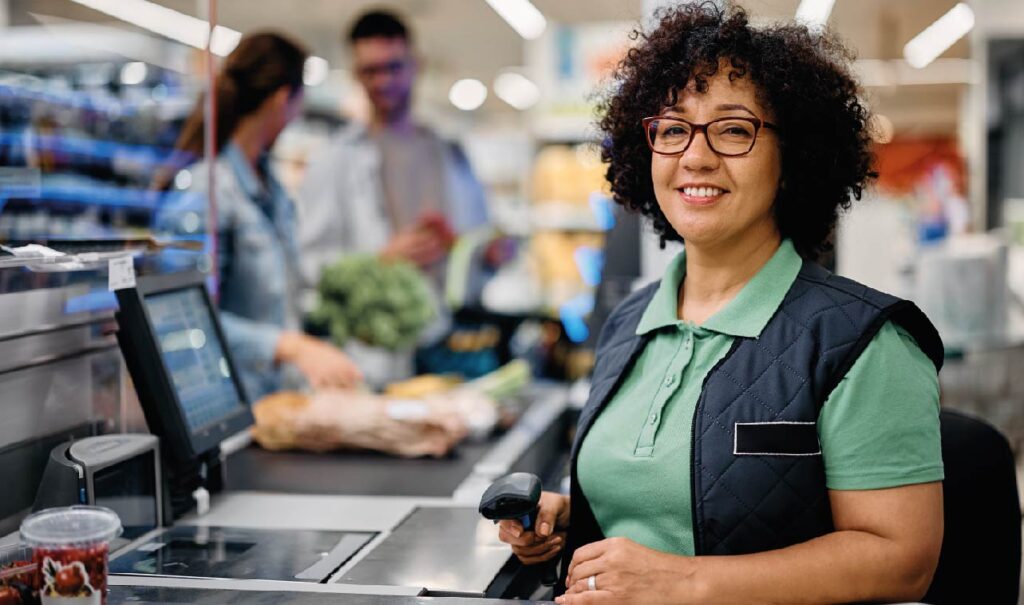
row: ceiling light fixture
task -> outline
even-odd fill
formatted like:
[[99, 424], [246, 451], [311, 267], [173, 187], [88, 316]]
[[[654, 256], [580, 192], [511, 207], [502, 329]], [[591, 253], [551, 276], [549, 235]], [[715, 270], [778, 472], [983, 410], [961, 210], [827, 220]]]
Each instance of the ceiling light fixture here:
[[794, 19], [811, 27], [822, 27], [826, 25], [833, 7], [835, 0], [801, 0]]
[[519, 110], [525, 110], [535, 105], [540, 99], [541, 95], [539, 87], [532, 81], [520, 73], [513, 71], [507, 71], [498, 75], [493, 84], [494, 91], [498, 97], [511, 106]]
[[528, 0], [486, 0], [493, 10], [499, 14], [519, 35], [525, 39], [532, 40], [538, 38], [546, 28], [547, 22], [542, 13]]
[[241, 39], [242, 33], [218, 24], [210, 37], [209, 22], [146, 0], [70, 0], [79, 4], [160, 35], [199, 49], [205, 49], [209, 39], [211, 52], [219, 56], [225, 56], [231, 52]]
[[477, 109], [483, 104], [487, 97], [487, 88], [481, 81], [474, 79], [461, 79], [454, 83], [449, 92], [449, 99], [452, 104], [459, 109], [465, 111], [471, 111]]
[[143, 62], [138, 61], [127, 63], [123, 65], [120, 71], [120, 81], [122, 85], [132, 86], [140, 84], [144, 82], [148, 74], [148, 70], [147, 65]]
[[938, 57], [973, 28], [975, 21], [973, 10], [966, 4], [962, 2], [955, 6], [916, 36], [905, 45], [903, 53], [905, 58], [910, 65], [919, 69], [926, 66]]
[[304, 66], [303, 82], [305, 86], [312, 87], [320, 85], [327, 79], [330, 69], [329, 63], [321, 57], [317, 56], [311, 56], [306, 59]]
[[970, 84], [976, 82], [977, 63], [971, 59], [941, 58], [933, 61], [923, 68], [914, 68], [905, 59], [861, 59], [854, 62], [854, 69], [860, 83], [863, 87], [885, 87], [915, 85], [951, 85]]

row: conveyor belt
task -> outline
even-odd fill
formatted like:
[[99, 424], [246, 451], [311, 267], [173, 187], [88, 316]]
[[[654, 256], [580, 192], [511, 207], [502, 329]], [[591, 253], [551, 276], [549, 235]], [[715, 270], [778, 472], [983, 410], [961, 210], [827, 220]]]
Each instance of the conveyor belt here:
[[368, 495], [449, 497], [496, 442], [492, 440], [484, 443], [462, 443], [450, 457], [439, 459], [425, 458], [408, 460], [369, 452], [338, 452], [326, 454], [295, 452], [271, 452], [252, 445], [228, 458], [226, 489], [233, 492], [242, 490], [287, 493], [346, 495]]
[[229, 491], [251, 491], [302, 494], [435, 497], [450, 497], [471, 477], [489, 481], [506, 472], [520, 470], [545, 475], [568, 445], [565, 441], [565, 390], [563, 386], [541, 384], [530, 387], [533, 401], [518, 423], [504, 435], [481, 442], [463, 442], [450, 456], [440, 459], [424, 458], [408, 460], [371, 452], [338, 452], [323, 454], [300, 452], [270, 452], [253, 445], [238, 451], [228, 457], [225, 488]]

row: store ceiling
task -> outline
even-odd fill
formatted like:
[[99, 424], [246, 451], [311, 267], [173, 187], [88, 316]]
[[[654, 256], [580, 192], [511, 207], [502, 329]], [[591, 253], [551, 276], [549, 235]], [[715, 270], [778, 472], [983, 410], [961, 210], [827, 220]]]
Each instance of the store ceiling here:
[[[458, 78], [475, 77], [489, 83], [501, 69], [522, 64], [524, 41], [482, 0], [295, 0], [287, 4], [278, 0], [218, 0], [217, 5], [219, 23], [244, 32], [268, 28], [278, 28], [306, 42], [315, 53], [328, 59], [333, 67], [345, 67], [347, 57], [340, 37], [357, 14], [371, 7], [389, 7], [409, 17], [416, 36], [416, 46], [434, 83], [432, 94], [443, 95], [446, 86]], [[955, 4], [957, 0], [836, 0], [829, 23], [863, 59], [899, 59], [905, 43]], [[955, 129], [960, 85], [929, 85], [870, 90], [870, 95], [880, 108], [893, 113], [898, 126], [914, 117], [907, 126], [927, 131]], [[644, 4], [643, 0], [534, 0], [535, 4], [552, 23], [581, 23], [601, 21], [638, 21]], [[7, 0], [11, 24], [33, 24], [32, 13], [82, 21], [110, 21], [108, 17], [67, 0]], [[740, 0], [756, 22], [792, 19], [800, 0]], [[160, 4], [196, 16], [206, 0], [157, 0]], [[964, 38], [942, 56], [969, 58], [969, 43]], [[484, 105], [485, 110], [512, 111], [497, 100]]]
[[[344, 61], [340, 37], [356, 15], [371, 7], [388, 7], [406, 15], [412, 23], [421, 53], [440, 68], [468, 71], [487, 70], [493, 71], [521, 62], [523, 41], [483, 0], [299, 0], [287, 4], [277, 0], [219, 0], [216, 4], [220, 23], [243, 32], [266, 28], [278, 28], [306, 41], [319, 54], [336, 63]], [[829, 24], [864, 58], [899, 58], [905, 43], [955, 4], [957, 0], [836, 0]], [[641, 16], [642, 0], [534, 0], [535, 4], [551, 23], [580, 23], [602, 21], [635, 21]], [[107, 21], [110, 17], [66, 0], [7, 0], [12, 24], [32, 24], [30, 12], [81, 21]], [[789, 20], [795, 13], [800, 0], [741, 0], [738, 4], [744, 6], [756, 21]], [[160, 4], [195, 16], [206, 0], [155, 0]], [[963, 39], [942, 56], [949, 57], [968, 57], [968, 43]]]

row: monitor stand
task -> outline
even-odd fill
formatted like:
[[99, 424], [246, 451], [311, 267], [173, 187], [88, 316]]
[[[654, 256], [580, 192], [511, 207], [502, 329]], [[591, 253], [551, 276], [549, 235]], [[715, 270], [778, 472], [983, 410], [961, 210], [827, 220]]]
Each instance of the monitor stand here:
[[225, 482], [225, 470], [222, 460], [219, 445], [199, 456], [196, 460], [181, 462], [166, 454], [161, 457], [165, 460], [163, 469], [166, 484], [163, 517], [168, 525], [197, 509], [194, 494], [198, 488], [203, 487], [211, 494], [219, 493], [223, 490]]

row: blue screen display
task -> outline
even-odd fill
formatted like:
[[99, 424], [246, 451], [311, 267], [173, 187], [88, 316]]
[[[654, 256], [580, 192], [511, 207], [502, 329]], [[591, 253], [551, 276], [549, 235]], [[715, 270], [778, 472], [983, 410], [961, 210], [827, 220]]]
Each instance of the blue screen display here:
[[245, 405], [231, 374], [231, 369], [225, 355], [225, 347], [218, 337], [211, 311], [199, 287], [149, 295], [144, 298], [158, 340], [163, 360], [171, 376], [190, 431], [194, 433], [228, 418]]

